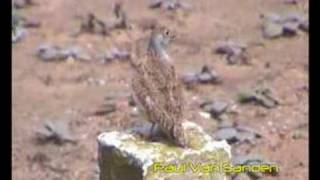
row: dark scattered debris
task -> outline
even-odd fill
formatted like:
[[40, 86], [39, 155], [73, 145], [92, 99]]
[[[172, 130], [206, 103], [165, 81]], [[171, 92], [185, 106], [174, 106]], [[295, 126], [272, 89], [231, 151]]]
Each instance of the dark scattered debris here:
[[260, 16], [263, 21], [262, 30], [263, 37], [269, 39], [277, 38], [282, 36], [289, 37], [295, 36], [298, 32], [299, 29], [303, 31], [308, 32], [309, 26], [309, 21], [305, 16], [304, 14], [297, 12], [289, 12], [283, 14], [269, 13], [263, 14]]
[[94, 111], [92, 115], [99, 116], [104, 116], [114, 112], [117, 110], [116, 103], [112, 101], [107, 101], [107, 102], [103, 104], [101, 108], [98, 109], [100, 110], [96, 110], [95, 113]]
[[115, 29], [130, 29], [131, 27], [128, 20], [127, 13], [123, 10], [122, 6], [123, 7], [122, 3], [117, 2], [114, 6], [113, 10], [114, 16], [115, 14], [115, 19], [108, 21], [103, 20], [95, 15], [95, 14], [91, 12], [86, 15], [85, 17], [81, 17], [81, 21], [80, 30], [74, 34], [72, 35], [75, 36], [75, 37], [83, 33], [97, 34], [100, 35], [105, 36], [110, 35], [111, 31]]
[[129, 132], [137, 135], [141, 137], [149, 140], [156, 141], [162, 139], [166, 137], [165, 133], [162, 132], [160, 128], [156, 125], [152, 128], [152, 124], [150, 122], [140, 119], [142, 120], [138, 120], [134, 121], [131, 127], [131, 128], [128, 129]]
[[309, 20], [306, 20], [302, 21], [299, 25], [299, 27], [302, 31], [309, 32]]
[[22, 27], [18, 26], [17, 27], [16, 26], [12, 32], [12, 43], [17, 43], [23, 40], [27, 35], [27, 30]]
[[222, 83], [222, 80], [216, 71], [210, 68], [206, 65], [204, 65], [199, 73], [193, 73], [187, 74], [183, 76], [182, 75], [182, 80], [185, 84], [189, 85], [194, 84], [218, 84]]
[[250, 103], [252, 103], [263, 106], [264, 107], [269, 109], [277, 106], [280, 105], [279, 101], [273, 97], [272, 97], [271, 93], [272, 94], [271, 90], [268, 88], [262, 87], [258, 87], [256, 88], [255, 88], [251, 91], [243, 92], [239, 93], [238, 97], [238, 101], [243, 104]]
[[234, 123], [229, 122], [225, 124], [223, 120], [222, 122], [220, 122], [218, 130], [215, 133], [214, 131], [213, 137], [218, 140], [226, 140], [229, 144], [242, 143], [249, 143], [254, 144], [254, 140], [262, 137], [262, 135], [248, 127]]
[[14, 8], [19, 9], [26, 8], [31, 6], [38, 5], [32, 0], [14, 0], [13, 5]]
[[41, 22], [37, 20], [33, 19], [24, 19], [23, 23], [22, 21], [22, 26], [26, 28], [39, 28], [41, 26]]
[[294, 128], [293, 129], [292, 134], [291, 132], [291, 137], [294, 139], [303, 139], [308, 137], [309, 124], [307, 123], [304, 123], [300, 124]]
[[106, 81], [103, 79], [98, 79], [91, 77], [89, 77], [86, 82], [88, 85], [95, 86], [102, 86], [106, 85]]
[[209, 112], [210, 113], [212, 117], [217, 118], [225, 112], [226, 112], [227, 109], [229, 105], [229, 103], [225, 101], [221, 100], [212, 100], [214, 101], [209, 101], [203, 102], [200, 106], [205, 112]]
[[131, 28], [131, 24], [130, 26], [129, 21], [127, 15], [127, 14], [123, 9], [123, 4], [120, 2], [116, 2], [114, 6], [114, 7], [113, 11], [116, 18], [116, 20], [114, 24], [114, 28], [119, 29], [127, 29]]
[[64, 121], [58, 120], [60, 121], [45, 121], [43, 125], [43, 128], [36, 131], [36, 138], [38, 143], [43, 144], [50, 142], [52, 142], [56, 144], [61, 145], [68, 142], [69, 143], [77, 144], [77, 140], [70, 134], [69, 125], [70, 124], [66, 121]]
[[286, 4], [294, 5], [298, 4], [298, 0], [284, 0], [283, 2]]
[[102, 55], [103, 56], [98, 59], [102, 59], [103, 63], [108, 63], [118, 60], [127, 60], [131, 58], [131, 55], [129, 51], [124, 49], [120, 49], [116, 47], [114, 47], [110, 48], [110, 49], [106, 51], [106, 53]]
[[37, 47], [36, 54], [40, 59], [47, 62], [56, 61], [67, 60], [69, 57], [74, 59], [75, 60], [81, 60], [86, 61], [91, 60], [91, 56], [87, 53], [81, 48], [77, 46], [71, 46], [64, 48], [62, 48], [56, 45], [48, 44], [42, 44]]
[[106, 96], [102, 105], [96, 110], [92, 113], [90, 113], [90, 115], [99, 116], [106, 116], [115, 112], [120, 109], [119, 108], [120, 104], [124, 104], [128, 105], [129, 103], [130, 94], [129, 94], [125, 92], [119, 92], [115, 93], [111, 93]]
[[[262, 178], [264, 174], [268, 175], [277, 176], [280, 170], [274, 167], [278, 164], [276, 164], [265, 159], [260, 155], [237, 155], [239, 156], [235, 156], [232, 158], [232, 162], [233, 166], [248, 165], [268, 165], [275, 168], [271, 168], [269, 172], [267, 171], [263, 173], [262, 172], [248, 171], [247, 172], [247, 173], [251, 178], [256, 179]], [[235, 177], [239, 174], [234, 174], [234, 178]]]
[[180, 0], [152, 0], [150, 4], [149, 3], [149, 8], [155, 9], [156, 8], [162, 8], [166, 10], [170, 10], [172, 11], [180, 9], [183, 10], [190, 10], [192, 8], [190, 4], [187, 3]]
[[224, 41], [226, 42], [222, 42], [217, 45], [214, 51], [215, 53], [220, 54], [226, 55], [226, 59], [229, 65], [237, 64], [249, 64], [248, 60], [247, 51], [247, 45], [240, 43], [239, 43], [232, 41]]
[[19, 42], [25, 38], [27, 34], [27, 30], [24, 28], [23, 23], [23, 19], [21, 15], [14, 9], [12, 9], [12, 43], [15, 43]]
[[76, 36], [77, 36], [83, 33], [97, 34], [102, 35], [104, 36], [109, 35], [111, 27], [102, 20], [98, 18], [92, 13], [88, 13], [86, 16], [81, 19], [80, 31], [73, 35]]

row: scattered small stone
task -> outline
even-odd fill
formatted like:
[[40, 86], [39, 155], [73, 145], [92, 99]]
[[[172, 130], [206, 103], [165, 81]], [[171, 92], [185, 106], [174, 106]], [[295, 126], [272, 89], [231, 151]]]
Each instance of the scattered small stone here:
[[24, 20], [22, 24], [23, 27], [28, 28], [38, 28], [42, 25], [41, 24], [39, 21], [31, 19], [26, 19], [28, 20]]
[[226, 111], [229, 105], [229, 103], [225, 101], [221, 100], [214, 100], [212, 101], [208, 101], [201, 104], [200, 107], [205, 111], [210, 113], [212, 117], [217, 118]]
[[27, 35], [27, 30], [22, 27], [15, 27], [15, 30], [13, 30], [12, 35], [12, 43], [17, 43], [23, 40]]
[[292, 132], [292, 138], [295, 139], [302, 139], [307, 137], [307, 133], [304, 131], [300, 130], [296, 130]]
[[228, 128], [223, 128], [218, 130], [214, 133], [214, 137], [218, 140], [227, 140], [228, 143], [231, 144], [238, 142], [238, 141], [237, 137], [238, 133], [236, 129], [232, 127], [226, 127]]
[[88, 78], [87, 82], [89, 85], [96, 86], [102, 86], [106, 85], [106, 81], [102, 79], [95, 79], [91, 77], [89, 78]]
[[271, 96], [271, 90], [267, 88], [259, 87], [257, 89], [256, 87], [253, 91], [243, 92], [238, 95], [238, 101], [241, 103], [256, 103], [254, 104], [260, 105], [266, 108], [273, 108], [279, 105], [280, 104], [278, 100], [277, 100]]
[[207, 119], [211, 118], [211, 114], [206, 112], [199, 112], [199, 115], [204, 118]]
[[302, 123], [295, 127], [291, 135], [293, 139], [298, 139], [307, 138], [308, 136], [308, 123]]
[[288, 22], [283, 25], [283, 31], [282, 29], [283, 33], [282, 31], [283, 36], [293, 36], [297, 34], [297, 29], [298, 31], [299, 24], [295, 22]]
[[231, 179], [234, 180], [252, 180], [252, 179], [248, 174], [244, 173], [239, 173], [241, 174], [236, 174], [232, 175]]
[[290, 12], [282, 14], [282, 15], [274, 13], [270, 13], [262, 14], [261, 17], [263, 19], [262, 32], [264, 38], [271, 39], [277, 38], [283, 36], [287, 36], [291, 37], [296, 35], [299, 29], [304, 30], [302, 31], [308, 32], [308, 26], [309, 26], [307, 18], [301, 13], [293, 11], [290, 11]]
[[97, 34], [105, 36], [110, 35], [111, 31], [115, 29], [127, 29], [131, 28], [131, 26], [128, 19], [127, 14], [123, 9], [122, 7], [122, 3], [118, 2], [114, 4], [113, 12], [116, 18], [109, 21], [106, 21], [99, 18], [93, 13], [92, 12], [88, 13], [85, 17], [81, 18], [81, 23], [79, 31], [73, 34], [75, 37], [83, 33]]
[[17, 9], [20, 9], [28, 7], [35, 5], [37, 4], [32, 0], [15, 0], [13, 3], [13, 7]]
[[183, 76], [182, 77], [182, 81], [186, 84], [198, 84], [196, 83], [203, 84], [218, 84], [222, 82], [221, 78], [215, 70], [211, 69], [206, 65], [204, 65], [200, 73], [190, 73]]
[[70, 57], [71, 57], [76, 60], [80, 60], [87, 61], [91, 59], [91, 56], [85, 52], [84, 51], [82, 48], [75, 46], [68, 47], [66, 48], [62, 48], [56, 45], [46, 44], [42, 44], [37, 47], [36, 54], [38, 57], [44, 61], [48, 61], [46, 62], [53, 61], [57, 61], [66, 60]]
[[[233, 157], [232, 162], [233, 166], [246, 165], [269, 165], [271, 166], [276, 165], [276, 164], [264, 159], [261, 155], [239, 155]], [[247, 173], [250, 177], [255, 178], [260, 178], [264, 175], [262, 173], [258, 172], [251, 171], [247, 171]], [[278, 175], [279, 171], [279, 169], [273, 168], [272, 171], [267, 173], [273, 175], [273, 176]]]
[[223, 54], [226, 55], [227, 62], [232, 65], [235, 64], [248, 64], [248, 59], [246, 53], [247, 46], [245, 44], [237, 43], [233, 41], [227, 41], [219, 43], [215, 49], [215, 52], [219, 54]]
[[123, 9], [123, 4], [119, 2], [116, 2], [114, 6], [114, 8], [113, 10], [115, 17], [116, 15], [116, 19], [113, 25], [114, 28], [117, 29], [127, 29], [131, 28], [131, 24], [130, 26], [129, 21], [127, 15], [127, 14]]
[[23, 19], [15, 9], [12, 9], [12, 43], [15, 43], [19, 42], [25, 38], [27, 34], [27, 30], [23, 27], [22, 23], [22, 19]]
[[299, 28], [304, 31], [307, 32], [309, 32], [309, 20], [305, 20], [299, 24]]
[[219, 125], [219, 129], [212, 135], [218, 140], [228, 140], [226, 141], [230, 144], [247, 142], [248, 143], [254, 144], [254, 140], [262, 137], [259, 133], [253, 131], [248, 128], [247, 129], [240, 126], [236, 126], [230, 122], [230, 124], [227, 124]]
[[111, 101], [107, 101], [101, 108], [93, 113], [93, 115], [98, 116], [103, 116], [107, 115], [116, 111], [117, 109], [115, 102]]
[[282, 25], [280, 25], [275, 23], [269, 22], [265, 22], [267, 23], [263, 24], [262, 29], [262, 33], [264, 38], [269, 39], [273, 39], [281, 36], [283, 32], [283, 28]]
[[235, 124], [233, 124], [235, 123], [229, 120], [224, 120], [222, 121], [218, 124], [218, 129], [229, 128], [234, 127]]
[[221, 120], [218, 125], [218, 130], [212, 134], [218, 140], [228, 140], [226, 141], [230, 144], [241, 143], [247, 143], [254, 144], [254, 141], [257, 139], [262, 137], [262, 135], [254, 130], [246, 126], [238, 124], [230, 120], [226, 119], [227, 120]]
[[128, 131], [131, 133], [133, 133], [138, 135], [142, 137], [148, 138], [150, 139], [152, 135], [153, 140], [154, 139], [161, 138], [166, 137], [166, 136], [157, 125], [154, 126], [152, 130], [152, 124], [150, 122], [146, 121], [142, 121], [138, 120], [140, 121], [135, 121], [132, 126]]
[[131, 58], [131, 54], [126, 50], [117, 48], [118, 47], [113, 47], [107, 51], [103, 56], [102, 58], [104, 63], [108, 63], [112, 62], [116, 60], [127, 60]]
[[73, 137], [71, 135], [69, 129], [69, 123], [65, 121], [45, 121], [43, 125], [43, 129], [41, 129], [37, 131], [36, 132], [38, 142], [41, 143], [53, 142], [56, 144], [61, 145], [67, 142], [75, 144], [78, 141]]
[[153, 8], [162, 8], [166, 10], [176, 10], [180, 9], [185, 10], [190, 10], [192, 8], [190, 4], [187, 3], [180, 0], [152, 0], [149, 6], [149, 8], [155, 9]]
[[287, 4], [293, 4], [295, 5], [299, 2], [297, 0], [284, 0], [284, 3]]

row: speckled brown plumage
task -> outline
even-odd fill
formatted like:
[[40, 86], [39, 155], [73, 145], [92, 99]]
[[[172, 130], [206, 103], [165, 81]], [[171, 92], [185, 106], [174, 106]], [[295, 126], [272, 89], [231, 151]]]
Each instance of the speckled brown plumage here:
[[138, 106], [146, 115], [149, 121], [160, 126], [163, 132], [167, 134], [167, 136], [177, 144], [181, 146], [185, 146], [185, 139], [181, 124], [184, 118], [183, 116], [184, 106], [183, 91], [178, 79], [174, 66], [165, 50], [166, 45], [174, 38], [169, 31], [162, 27], [156, 27], [152, 31], [148, 48], [146, 55], [141, 58], [130, 61], [135, 72], [136, 72], [132, 80], [132, 87], [134, 100]]

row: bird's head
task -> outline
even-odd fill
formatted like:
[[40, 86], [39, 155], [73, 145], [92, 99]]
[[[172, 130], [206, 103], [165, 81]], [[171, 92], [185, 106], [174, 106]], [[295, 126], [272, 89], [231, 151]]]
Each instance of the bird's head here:
[[151, 43], [155, 43], [153, 44], [159, 46], [160, 44], [161, 48], [166, 48], [170, 43], [171, 42], [175, 39], [175, 33], [174, 33], [170, 30], [167, 28], [163, 26], [157, 26], [153, 28], [151, 34]]

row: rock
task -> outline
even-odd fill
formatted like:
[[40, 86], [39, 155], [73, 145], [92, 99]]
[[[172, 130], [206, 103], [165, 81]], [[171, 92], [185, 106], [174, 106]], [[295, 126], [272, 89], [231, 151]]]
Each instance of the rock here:
[[113, 47], [107, 51], [103, 56], [103, 59], [104, 63], [107, 63], [111, 62], [115, 60], [126, 60], [130, 58], [131, 58], [130, 53], [126, 50], [120, 50], [120, 49], [116, 47]]
[[22, 27], [18, 27], [20, 26], [16, 27], [15, 27], [14, 31], [12, 33], [12, 43], [16, 43], [22, 41], [27, 35], [27, 30]]
[[91, 56], [87, 53], [81, 48], [77, 46], [71, 46], [67, 48], [66, 48], [63, 53], [68, 54], [66, 55], [71, 56], [78, 60], [87, 61], [91, 60]]
[[308, 21], [304, 14], [294, 11], [289, 11], [289, 12], [281, 14], [272, 13], [262, 14], [261, 16], [264, 21], [262, 28], [262, 33], [264, 38], [270, 39], [275, 38], [282, 36], [288, 36], [290, 37], [296, 35], [298, 30], [300, 29], [307, 32], [308, 30]]
[[294, 11], [290, 11], [286, 13], [282, 16], [282, 24], [284, 24], [290, 22], [294, 22], [299, 23], [303, 22], [306, 18], [302, 13]]
[[34, 1], [30, 0], [15, 0], [13, 3], [13, 7], [17, 9], [25, 8], [33, 5], [37, 5], [36, 4]]
[[215, 101], [205, 102], [199, 106], [203, 109], [205, 110], [203, 111], [209, 112], [212, 116], [216, 118], [220, 116], [220, 115], [226, 111], [229, 105], [229, 103], [225, 101], [219, 100], [213, 100]]
[[258, 87], [253, 90], [254, 91], [241, 92], [238, 96], [238, 101], [241, 103], [252, 103], [263, 106], [263, 107], [268, 108], [273, 108], [279, 105], [280, 104], [279, 101], [271, 96], [271, 92], [270, 89], [262, 87]]
[[230, 146], [224, 141], [213, 141], [210, 136], [206, 135], [200, 127], [190, 122], [184, 122], [183, 126], [189, 135], [188, 137], [197, 137], [191, 141], [201, 146], [194, 146], [197, 148], [181, 148], [166, 142], [148, 142], [134, 137], [133, 134], [118, 132], [116, 131], [103, 133], [99, 135], [98, 139], [99, 147], [99, 155], [100, 177], [101, 180], [125, 180], [130, 179], [135, 180], [150, 179], [154, 180], [167, 179], [180, 179], [189, 180], [200, 179], [221, 180], [226, 178], [226, 174], [218, 171], [212, 171], [213, 169], [209, 167], [201, 173], [192, 172], [192, 169], [185, 164], [192, 163], [196, 166], [197, 163], [202, 163], [204, 164], [209, 162], [213, 165], [218, 165], [230, 162], [231, 154]]
[[152, 0], [149, 5], [149, 8], [160, 8], [162, 4], [162, 1], [164, 0]]
[[276, 13], [268, 12], [270, 13], [264, 13], [260, 15], [260, 18], [264, 20], [265, 22], [269, 22], [279, 24], [283, 23], [282, 22], [282, 16]]
[[247, 46], [244, 44], [236, 42], [230, 41], [225, 41], [227, 42], [223, 42], [219, 43], [215, 49], [215, 52], [219, 54], [225, 54], [228, 62], [228, 64], [246, 63], [247, 58], [245, 54], [246, 52]]
[[102, 79], [96, 79], [91, 77], [89, 78], [88, 78], [87, 82], [89, 85], [96, 86], [105, 86], [106, 85], [106, 81]]
[[91, 56], [85, 52], [84, 51], [83, 49], [77, 46], [72, 46], [64, 48], [59, 47], [59, 46], [46, 43], [42, 44], [41, 44], [37, 47], [36, 54], [41, 60], [46, 61], [57, 61], [66, 60], [70, 57], [71, 57], [75, 60], [78, 60], [87, 61], [91, 59]]
[[228, 140], [226, 141], [230, 144], [234, 143], [238, 141], [237, 134], [238, 136], [238, 133], [236, 129], [232, 127], [228, 128], [225, 128], [217, 130], [214, 134], [214, 137], [218, 140]]
[[303, 21], [299, 24], [299, 28], [304, 31], [307, 32], [309, 32], [309, 20], [305, 20]]
[[41, 23], [39, 21], [35, 20], [27, 20], [23, 22], [22, 26], [26, 28], [37, 28], [41, 26]]
[[276, 38], [281, 36], [283, 32], [283, 28], [282, 25], [270, 22], [267, 22], [263, 24], [262, 29], [262, 33], [264, 38], [271, 39]]
[[287, 4], [293, 4], [295, 5], [299, 2], [297, 0], [284, 0], [284, 3]]
[[283, 35], [286, 36], [292, 36], [296, 35], [298, 30], [299, 24], [300, 23], [294, 22], [288, 22], [284, 24], [283, 27]]
[[197, 75], [198, 79], [199, 82], [202, 83], [215, 83], [220, 82], [220, 80], [217, 72], [211, 69], [207, 66], [206, 65], [202, 67], [201, 73]]
[[245, 126], [237, 125], [236, 124], [229, 121], [221, 121], [218, 129], [213, 135], [217, 140], [228, 140], [226, 141], [230, 144], [247, 142], [248, 143], [254, 144], [254, 140], [258, 138], [259, 138], [263, 137], [258, 133]]
[[117, 110], [116, 105], [114, 102], [108, 102], [106, 103], [98, 110], [93, 113], [93, 115], [100, 116], [104, 116], [114, 112]]
[[[232, 162], [233, 166], [248, 165], [252, 165], [250, 166], [257, 165], [269, 165], [270, 169], [265, 169], [263, 173], [274, 175], [277, 175], [279, 171], [279, 167], [276, 164], [264, 159], [262, 156], [258, 155], [241, 155], [233, 157]], [[247, 171], [247, 174], [253, 178], [261, 178], [262, 176], [262, 172]]]
[[193, 84], [197, 83], [204, 84], [214, 84], [221, 83], [222, 81], [222, 80], [218, 74], [215, 70], [211, 69], [206, 65], [204, 65], [201, 70], [201, 72], [197, 73], [189, 73], [181, 77], [182, 82], [188, 85], [189, 84]]
[[65, 54], [62, 50], [61, 52], [61, 48], [55, 45], [49, 44], [41, 44], [37, 47], [36, 54], [41, 60], [47, 61], [60, 60], [67, 59], [68, 55], [69, 54]]
[[234, 123], [232, 121], [228, 120], [224, 120], [220, 122], [218, 126], [218, 129], [220, 129], [234, 127]]
[[153, 8], [151, 9], [158, 8], [162, 8], [166, 10], [176, 10], [180, 9], [185, 10], [191, 10], [192, 8], [193, 7], [189, 4], [180, 0], [152, 0], [150, 4], [149, 3], [149, 8]]
[[43, 129], [36, 131], [37, 139], [39, 143], [46, 143], [52, 141], [56, 144], [60, 144], [59, 145], [63, 144], [67, 142], [72, 143], [77, 143], [77, 140], [71, 135], [69, 130], [69, 126], [68, 122], [64, 121], [45, 121], [43, 125]]
[[202, 83], [206, 84], [207, 83], [220, 83], [221, 81], [221, 80], [217, 72], [212, 69], [211, 69], [206, 65], [205, 64], [202, 68], [201, 72], [200, 73], [196, 75], [199, 82]]
[[197, 73], [189, 73], [187, 74], [186, 74], [183, 76], [181, 78], [183, 82], [183, 83], [188, 84], [194, 84], [198, 82], [198, 80]]

